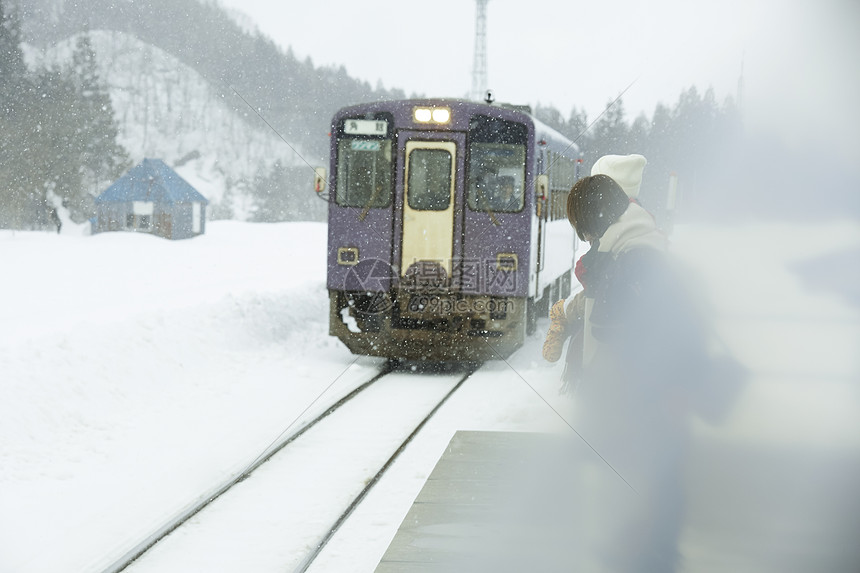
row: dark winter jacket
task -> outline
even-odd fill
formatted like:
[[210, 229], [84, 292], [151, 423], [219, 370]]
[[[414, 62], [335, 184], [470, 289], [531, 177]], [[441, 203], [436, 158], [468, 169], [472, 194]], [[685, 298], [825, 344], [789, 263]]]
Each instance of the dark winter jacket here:
[[[734, 359], [715, 349], [713, 331], [688, 277], [660, 245], [665, 244], [650, 215], [637, 205], [632, 204], [626, 213], [613, 224], [582, 260], [577, 273], [585, 289], [585, 321], [582, 366], [566, 369], [598, 383], [610, 377], [623, 384], [633, 384], [650, 393], [666, 392], [669, 399], [684, 401], [683, 407], [708, 422], [719, 423], [728, 413], [745, 380], [745, 371]], [[568, 357], [577, 361], [576, 353], [569, 349]]]
[[[617, 221], [610, 225], [597, 242], [582, 260], [576, 274], [585, 287], [585, 303], [583, 345], [583, 367], [587, 369], [606, 341], [606, 330], [624, 324], [625, 312], [631, 311], [630, 298], [641, 286], [639, 282], [646, 280], [647, 274], [640, 275], [648, 266], [650, 261], [657, 261], [666, 255], [666, 237], [657, 229], [653, 217], [637, 204], [631, 203]], [[593, 314], [597, 306], [597, 315]]]
[[594, 345], [590, 366], [598, 368], [594, 361], [599, 360], [603, 369], [610, 361], [615, 372], [625, 377], [642, 381], [668, 383], [692, 376], [695, 370], [702, 367], [706, 352], [705, 329], [698, 311], [677, 270], [673, 268], [665, 253], [651, 248], [631, 248], [614, 257], [611, 253], [598, 251], [590, 262], [588, 285], [586, 289], [587, 300], [593, 300], [589, 316], [590, 332]]

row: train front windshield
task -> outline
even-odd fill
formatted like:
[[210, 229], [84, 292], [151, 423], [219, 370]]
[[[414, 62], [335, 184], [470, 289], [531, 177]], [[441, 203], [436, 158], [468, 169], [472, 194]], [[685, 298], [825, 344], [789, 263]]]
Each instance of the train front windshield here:
[[337, 204], [345, 207], [374, 208], [387, 206], [391, 203], [392, 189], [392, 145], [390, 140], [347, 138], [338, 142], [337, 188], [336, 197]]
[[471, 209], [478, 211], [509, 212], [521, 211], [524, 204], [524, 188], [525, 146], [518, 144], [486, 143], [474, 142], [470, 147], [468, 203]]

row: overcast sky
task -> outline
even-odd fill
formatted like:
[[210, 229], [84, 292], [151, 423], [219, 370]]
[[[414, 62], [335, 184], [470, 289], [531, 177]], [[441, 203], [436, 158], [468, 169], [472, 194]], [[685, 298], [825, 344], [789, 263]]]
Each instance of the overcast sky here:
[[[712, 86], [720, 102], [736, 93], [743, 68], [744, 102], [750, 124], [763, 124], [799, 146], [839, 138], [841, 151], [859, 160], [860, 94], [860, 2], [853, 0], [654, 0], [645, 2], [637, 0], [490, 0], [487, 9], [488, 80], [499, 102], [552, 104], [567, 117], [572, 107], [585, 108], [591, 120], [630, 83], [636, 81], [623, 98], [629, 118], [643, 112], [650, 117], [657, 103], [675, 104], [681, 91], [694, 84], [701, 92]], [[431, 3], [401, 0], [317, 0], [298, 3], [269, 0], [220, 0], [224, 5], [244, 13], [265, 34], [300, 57], [310, 56], [315, 65], [343, 65], [351, 76], [376, 84], [403, 89], [409, 95], [465, 97], [471, 87], [475, 26], [475, 3], [471, 0], [435, 0]]]

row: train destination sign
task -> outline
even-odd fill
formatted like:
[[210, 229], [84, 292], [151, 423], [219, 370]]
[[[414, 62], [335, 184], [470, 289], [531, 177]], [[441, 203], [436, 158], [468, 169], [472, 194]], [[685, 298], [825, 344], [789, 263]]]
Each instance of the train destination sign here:
[[385, 120], [373, 120], [349, 119], [344, 121], [344, 132], [347, 134], [370, 135], [387, 135], [388, 122]]
[[350, 142], [350, 150], [369, 151], [379, 151], [381, 147], [379, 140], [354, 140]]

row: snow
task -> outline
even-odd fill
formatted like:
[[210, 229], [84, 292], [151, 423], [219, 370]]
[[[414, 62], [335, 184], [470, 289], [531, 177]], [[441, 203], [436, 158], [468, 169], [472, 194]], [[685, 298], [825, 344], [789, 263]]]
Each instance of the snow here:
[[[286, 166], [303, 164], [299, 156], [253, 114], [227, 84], [213, 85], [194, 70], [173, 56], [128, 34], [116, 31], [92, 30], [89, 35], [95, 54], [99, 77], [106, 82], [118, 127], [118, 143], [129, 151], [132, 166], [147, 158], [162, 158], [210, 201], [218, 205], [232, 184], [234, 218], [242, 220], [251, 216], [245, 190], [236, 188], [236, 182], [250, 182], [260, 173], [267, 173], [277, 161]], [[74, 35], [43, 51], [25, 44], [26, 59], [31, 68], [69, 64], [78, 36]], [[103, 189], [112, 182], [106, 181], [99, 187]], [[299, 148], [300, 155], [308, 156]]]
[[[273, 442], [372, 375], [382, 361], [354, 356], [328, 334], [328, 300], [325, 288], [326, 226], [318, 223], [257, 224], [217, 221], [207, 223], [206, 235], [183, 241], [169, 241], [145, 234], [111, 233], [93, 235], [0, 231], [0, 393], [0, 570], [18, 573], [100, 571], [194, 499], [246, 467]], [[791, 268], [804, 260], [860, 247], [860, 227], [851, 221], [797, 229], [787, 224], [676, 228], [674, 250], [697, 270], [719, 315], [718, 329], [728, 347], [758, 376], [742, 395], [726, 427], [696, 426], [697, 435], [712, 441], [860, 451], [860, 396], [857, 391], [860, 310], [830, 291], [808, 288]], [[319, 570], [372, 571], [420, 488], [456, 429], [570, 432], [560, 415], [571, 416], [571, 398], [559, 394], [560, 364], [549, 365], [540, 358], [544, 321], [535, 335], [508, 361], [489, 361], [434, 418], [320, 556]], [[343, 500], [313, 496], [313, 485], [337, 488], [336, 480], [360, 480], [331, 471], [291, 490], [288, 479], [310, 478], [288, 463], [286, 469], [268, 468], [298, 511], [325, 516], [342, 508]], [[177, 555], [172, 539], [133, 571], [168, 571], [188, 555]], [[335, 455], [337, 433], [351, 429], [337, 426], [307, 441], [322, 455]], [[268, 554], [253, 571], [286, 571], [298, 556]], [[243, 508], [256, 520], [265, 512], [233, 501], [212, 509], [228, 522]], [[235, 545], [212, 524], [204, 547]], [[395, 410], [418, 399], [411, 389], [391, 398], [385, 406]], [[255, 539], [260, 546], [277, 546], [284, 530], [272, 529], [271, 538]], [[238, 570], [216, 560], [203, 567], [206, 571]], [[431, 376], [425, 392], [442, 382]], [[292, 522], [286, 534], [302, 529]]]

